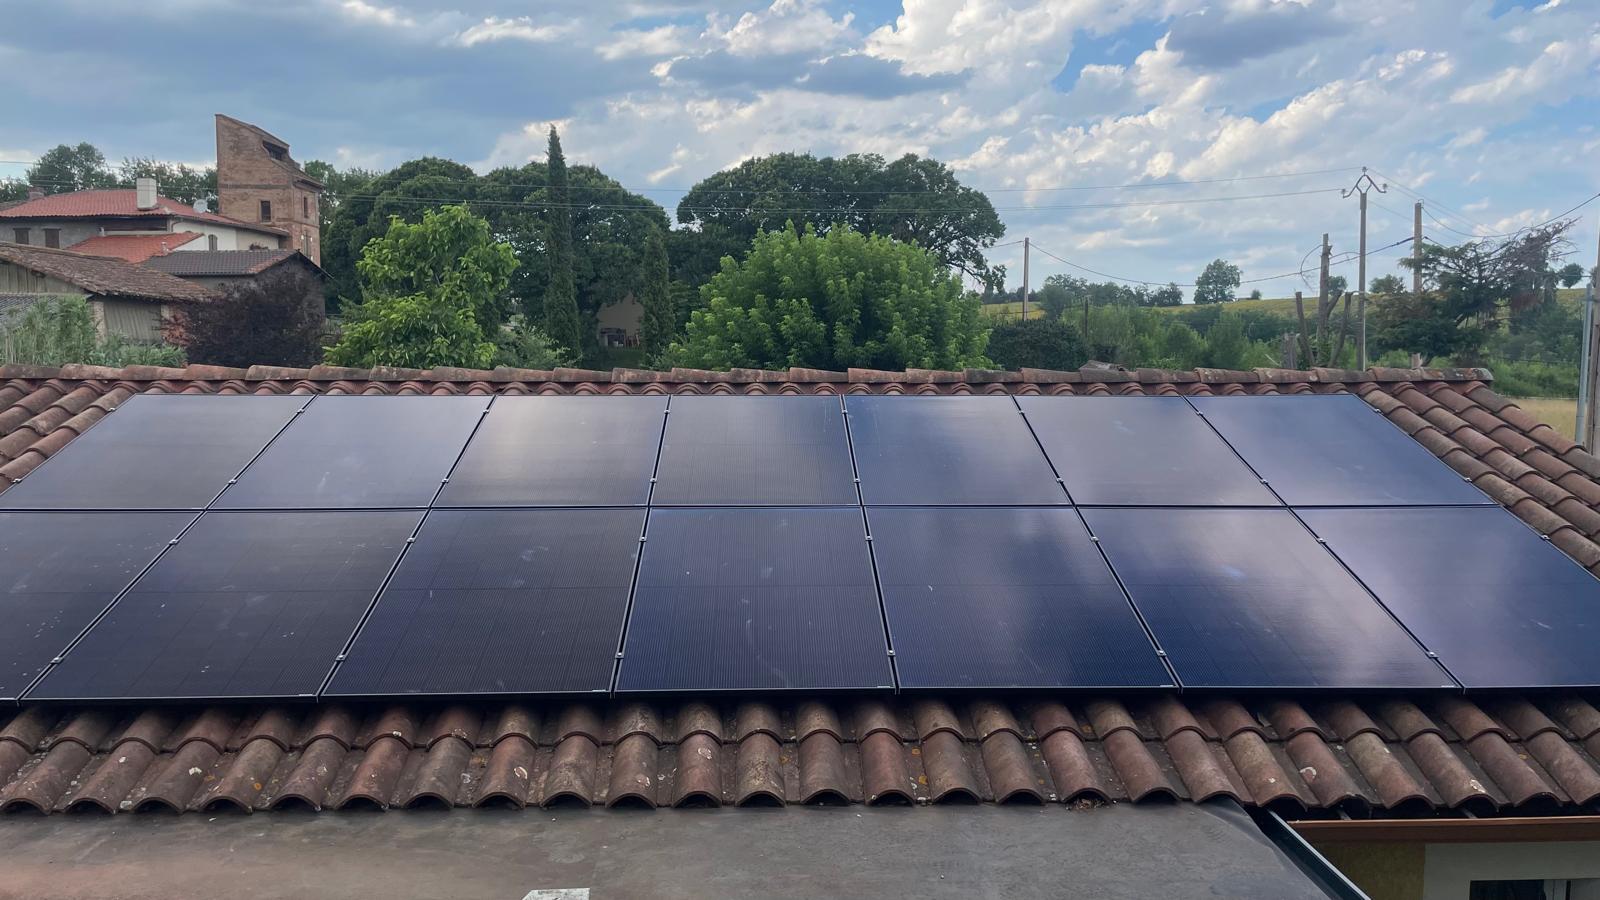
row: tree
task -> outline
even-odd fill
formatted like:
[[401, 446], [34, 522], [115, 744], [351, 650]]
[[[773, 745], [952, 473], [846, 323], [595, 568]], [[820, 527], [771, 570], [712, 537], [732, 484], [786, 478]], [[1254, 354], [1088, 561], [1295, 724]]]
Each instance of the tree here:
[[1571, 289], [1580, 283], [1587, 274], [1582, 266], [1577, 263], [1570, 263], [1559, 269], [1558, 276], [1562, 287]]
[[1330, 275], [1327, 282], [1329, 297], [1335, 299], [1339, 297], [1347, 290], [1348, 282], [1344, 276], [1340, 275]]
[[176, 164], [159, 161], [152, 158], [133, 157], [125, 159], [118, 169], [118, 182], [121, 187], [134, 187], [137, 178], [144, 177], [154, 178], [161, 195], [192, 206], [203, 201], [209, 211], [217, 210], [217, 174], [214, 166], [197, 169], [181, 163]]
[[439, 366], [488, 367], [495, 361], [504, 305], [502, 299], [517, 261], [509, 245], [494, 241], [487, 222], [460, 205], [425, 212], [421, 222], [413, 225], [394, 218], [386, 235], [368, 242], [358, 266], [362, 282], [363, 301], [352, 310], [339, 343], [328, 350], [328, 361], [336, 365], [426, 368]]
[[1051, 319], [1059, 319], [1069, 307], [1072, 295], [1065, 285], [1056, 280], [1062, 276], [1052, 276], [1035, 295], [1036, 299], [1046, 318]]
[[761, 234], [741, 264], [726, 260], [721, 271], [700, 290], [705, 307], [692, 315], [685, 335], [668, 354], [676, 364], [716, 369], [743, 367], [779, 369], [793, 366], [837, 369], [864, 367], [897, 370], [907, 368], [955, 369], [988, 365], [983, 352], [989, 335], [980, 318], [977, 295], [963, 292], [959, 279], [933, 254], [909, 243], [837, 227], [820, 236], [812, 226], [802, 231], [791, 224], [782, 230]]
[[1081, 367], [1087, 359], [1082, 338], [1077, 328], [1057, 316], [1038, 320], [1008, 322], [995, 326], [990, 333], [987, 354], [997, 367], [1014, 371], [1023, 367], [1072, 371]]
[[1243, 324], [1236, 316], [1224, 315], [1206, 335], [1205, 361], [1207, 366], [1215, 368], [1240, 370], [1250, 367], [1249, 355], [1252, 348]]
[[676, 336], [678, 321], [670, 289], [668, 258], [664, 234], [658, 231], [650, 236], [647, 248], [647, 263], [645, 279], [641, 295], [642, 317], [640, 333], [641, 342], [646, 353], [653, 357], [667, 350]]
[[166, 330], [167, 340], [184, 347], [191, 362], [240, 367], [258, 364], [298, 367], [308, 367], [321, 361], [323, 332], [325, 324], [322, 279], [302, 265], [281, 264], [252, 279], [227, 285], [216, 299], [196, 303], [176, 305]]
[[1390, 274], [1376, 277], [1372, 279], [1369, 285], [1369, 293], [1380, 297], [1397, 295], [1406, 292], [1407, 289], [1403, 280], [1399, 276]]
[[27, 171], [27, 182], [49, 194], [55, 194], [83, 190], [118, 187], [118, 178], [108, 167], [103, 153], [89, 142], [81, 142], [75, 146], [61, 144], [43, 154]]
[[549, 131], [547, 159], [550, 203], [546, 247], [549, 257], [549, 280], [544, 299], [544, 328], [554, 341], [563, 346], [579, 348], [582, 332], [575, 291], [572, 258], [572, 234], [565, 162], [556, 128], [552, 125]]
[[1262, 292], [1258, 289], [1252, 289], [1249, 295], [1249, 299], [1254, 300], [1258, 300], [1262, 299]]
[[1151, 305], [1158, 307], [1173, 307], [1181, 305], [1184, 297], [1183, 291], [1174, 283], [1169, 283], [1166, 287], [1160, 288], [1151, 294]]
[[1240, 268], [1221, 259], [1216, 259], [1207, 265], [1197, 280], [1193, 296], [1195, 304], [1206, 304], [1233, 301], [1235, 292], [1241, 282]]
[[694, 184], [677, 206], [677, 220], [687, 227], [683, 240], [698, 239], [709, 245], [692, 269], [686, 266], [674, 275], [699, 284], [717, 272], [722, 256], [734, 256], [747, 248], [758, 233], [783, 228], [788, 220], [823, 234], [836, 225], [915, 243], [933, 253], [940, 263], [997, 288], [1003, 283], [1003, 268], [988, 265], [983, 252], [1004, 234], [1004, 225], [984, 193], [962, 185], [946, 164], [910, 153], [890, 163], [876, 153], [817, 158], [809, 154], [783, 153], [748, 160]]
[[343, 201], [369, 190], [373, 182], [384, 173], [359, 167], [350, 167], [342, 170], [329, 163], [319, 160], [309, 160], [303, 167], [306, 174], [322, 183], [323, 190], [319, 197], [320, 221], [326, 226], [331, 222]]

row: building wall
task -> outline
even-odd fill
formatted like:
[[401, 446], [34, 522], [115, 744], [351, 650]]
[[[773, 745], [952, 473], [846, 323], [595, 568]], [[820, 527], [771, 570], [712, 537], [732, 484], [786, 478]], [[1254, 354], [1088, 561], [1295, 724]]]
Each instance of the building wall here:
[[630, 295], [622, 300], [612, 304], [601, 306], [597, 313], [597, 334], [604, 344], [606, 332], [611, 329], [619, 329], [625, 336], [627, 345], [637, 344], [643, 312], [642, 305]]
[[68, 283], [47, 275], [37, 274], [26, 268], [7, 262], [0, 261], [0, 292], [13, 293], [55, 293], [83, 295], [82, 289]]
[[287, 240], [283, 236], [204, 221], [174, 217], [166, 219], [88, 218], [60, 219], [28, 219], [4, 220], [0, 225], [0, 240], [11, 241], [14, 228], [24, 227], [30, 230], [30, 246], [45, 246], [44, 228], [61, 228], [60, 249], [70, 249], [85, 240], [105, 234], [143, 234], [186, 231], [201, 233], [202, 237], [173, 250], [209, 250], [209, 243], [205, 236], [214, 235], [218, 238], [217, 250], [279, 249]]
[[261, 133], [242, 123], [218, 115], [216, 125], [219, 214], [251, 223], [261, 221], [260, 204], [263, 199], [271, 204], [271, 219], [263, 223], [288, 231], [289, 237], [285, 246], [300, 250], [320, 265], [320, 221], [319, 192], [302, 181], [303, 174], [290, 160], [274, 158], [268, 150]]
[[156, 343], [162, 341], [162, 327], [164, 319], [164, 307], [161, 303], [113, 299], [95, 299], [92, 304], [97, 308], [97, 325], [102, 337], [114, 334], [130, 341], [142, 343]]

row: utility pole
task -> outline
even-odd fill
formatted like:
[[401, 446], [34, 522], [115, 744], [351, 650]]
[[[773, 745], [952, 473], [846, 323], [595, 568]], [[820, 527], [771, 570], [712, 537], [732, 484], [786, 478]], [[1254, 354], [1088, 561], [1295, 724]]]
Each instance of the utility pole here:
[[1596, 304], [1600, 302], [1600, 241], [1597, 241], [1596, 266], [1592, 272], [1584, 303], [1584, 340], [1580, 370], [1579, 401], [1576, 428], [1576, 437], [1582, 446], [1592, 452], [1600, 445], [1600, 318], [1597, 314]]
[[1030, 238], [1024, 237], [1024, 261], [1022, 295], [1021, 310], [1023, 323], [1027, 321], [1028, 317], [1029, 273], [1029, 262]]
[[1359, 206], [1360, 216], [1358, 262], [1358, 310], [1357, 339], [1358, 369], [1365, 370], [1367, 365], [1366, 315], [1367, 286], [1366, 282], [1367, 228], [1367, 191], [1375, 188], [1379, 193], [1386, 193], [1387, 183], [1381, 185], [1374, 181], [1363, 165], [1362, 173], [1351, 188], [1341, 192], [1342, 197], [1347, 198], [1352, 194], [1360, 194]]
[[1423, 240], [1422, 231], [1422, 225], [1423, 205], [1422, 201], [1417, 201], [1414, 206], [1413, 240], [1412, 245], [1413, 277], [1412, 282], [1413, 294], [1420, 295], [1422, 288], [1422, 279], [1421, 266]]

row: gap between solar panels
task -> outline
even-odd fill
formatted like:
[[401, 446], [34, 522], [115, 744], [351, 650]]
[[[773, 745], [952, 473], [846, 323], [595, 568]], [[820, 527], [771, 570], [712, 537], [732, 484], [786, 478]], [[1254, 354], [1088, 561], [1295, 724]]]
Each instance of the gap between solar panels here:
[[[212, 397], [137, 395], [0, 497], [0, 584], [22, 584], [0, 611], [0, 634], [50, 636], [0, 641], [0, 698], [46, 701], [220, 700], [809, 691], [1461, 690], [1595, 686], [1600, 667], [1577, 649], [1593, 637], [1600, 582], [1470, 486], [1357, 397], [734, 396]], [[1450, 539], [1469, 533], [1478, 567], [1452, 567]], [[52, 547], [70, 539], [76, 559], [104, 560], [79, 577]]]

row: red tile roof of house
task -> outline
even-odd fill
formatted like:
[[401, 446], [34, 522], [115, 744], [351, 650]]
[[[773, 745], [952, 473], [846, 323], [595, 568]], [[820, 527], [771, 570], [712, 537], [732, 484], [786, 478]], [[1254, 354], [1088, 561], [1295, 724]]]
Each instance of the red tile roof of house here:
[[208, 290], [185, 280], [113, 257], [90, 255], [73, 251], [0, 242], [0, 262], [6, 262], [48, 275], [82, 289], [89, 294], [154, 301], [200, 301], [212, 296]]
[[[488, 702], [294, 706], [33, 707], [0, 715], [0, 810], [264, 809], [563, 803], [648, 806], [836, 802], [1027, 802], [1231, 798], [1291, 815], [1537, 814], [1590, 812], [1600, 800], [1600, 698], [1584, 694], [1458, 696], [1254, 695], [1248, 697], [1060, 692], [1019, 697], [939, 696], [847, 701], [822, 696], [564, 704]], [[134, 368], [0, 366], [0, 478], [19, 479], [135, 392], [418, 394], [848, 393], [1227, 394], [1355, 393], [1594, 573], [1600, 568], [1600, 460], [1492, 391], [1487, 370], [1139, 371], [906, 372], [493, 370]]]
[[171, 217], [218, 224], [279, 235], [284, 234], [282, 230], [265, 225], [237, 220], [215, 213], [198, 211], [191, 205], [165, 197], [157, 197], [155, 208], [138, 209], [136, 191], [132, 189], [78, 191], [51, 195], [0, 209], [0, 218], [9, 219], [114, 217], [118, 218]]
[[105, 235], [92, 237], [66, 248], [72, 251], [89, 255], [119, 258], [131, 263], [142, 263], [151, 258], [168, 253], [203, 236], [197, 232], [182, 231], [170, 233], [163, 232], [137, 235]]

